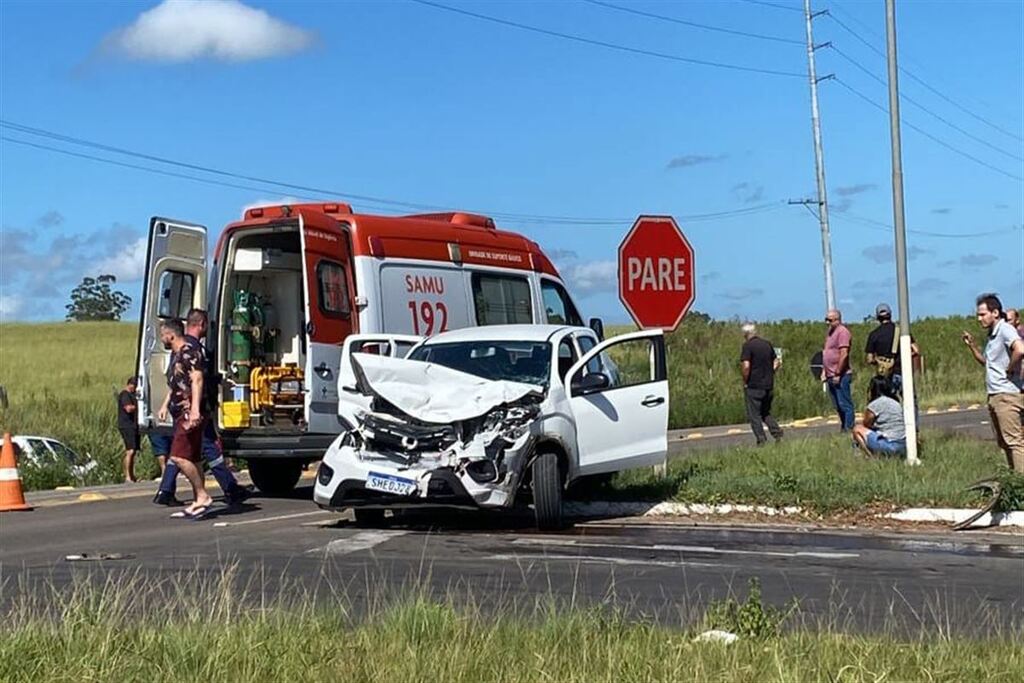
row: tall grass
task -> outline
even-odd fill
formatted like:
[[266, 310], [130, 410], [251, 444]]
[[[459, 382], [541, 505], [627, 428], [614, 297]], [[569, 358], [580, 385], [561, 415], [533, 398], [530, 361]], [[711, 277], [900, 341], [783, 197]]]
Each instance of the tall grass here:
[[[119, 481], [122, 448], [116, 428], [114, 387], [119, 387], [134, 370], [137, 324], [131, 323], [0, 324], [0, 381], [10, 396], [10, 408], [0, 412], [0, 430], [58, 437], [77, 451], [91, 453], [101, 463], [93, 478], [97, 481]], [[671, 393], [670, 428], [739, 423], [744, 421], [744, 401], [738, 362], [742, 337], [737, 323], [707, 322], [692, 317], [667, 339]], [[919, 396], [924, 406], [983, 402], [983, 374], [959, 341], [960, 330], [977, 327], [969, 318], [921, 319], [913, 329], [926, 357], [926, 373], [920, 377]], [[825, 324], [787, 321], [762, 325], [762, 336], [785, 350], [783, 368], [777, 376], [775, 412], [779, 418], [799, 418], [831, 413], [831, 404], [807, 369], [811, 355], [823, 345]], [[854, 323], [855, 398], [861, 406], [870, 372], [864, 369], [862, 351], [871, 325]], [[138, 472], [148, 476], [156, 471], [148, 452], [139, 456]]]
[[618, 499], [712, 503], [743, 503], [780, 506], [800, 506], [812, 513], [868, 511], [877, 508], [922, 506], [967, 507], [976, 505], [983, 499], [981, 494], [964, 490], [970, 483], [1007, 471], [1005, 459], [994, 443], [926, 431], [920, 467], [908, 467], [900, 458], [867, 458], [851, 446], [850, 437], [838, 435], [824, 439], [791, 439], [759, 448], [751, 446], [696, 453], [686, 459], [669, 462], [667, 478], [659, 478], [646, 469], [617, 474], [607, 495]]
[[701, 621], [672, 628], [630, 619], [614, 609], [583, 608], [546, 602], [530, 610], [491, 612], [473, 604], [472, 596], [433, 598], [415, 589], [400, 598], [375, 602], [358, 615], [343, 594], [314, 596], [291, 590], [287, 599], [245, 601], [230, 577], [215, 578], [198, 572], [157, 583], [140, 575], [112, 576], [99, 584], [82, 581], [69, 591], [55, 591], [44, 600], [18, 601], [0, 624], [0, 679], [9, 683], [103, 681], [290, 681], [415, 682], [562, 681], [583, 683], [633, 681], [720, 681], [761, 683], [771, 681], [1017, 681], [1024, 670], [1024, 652], [1014, 626], [991, 629], [974, 638], [953, 635], [944, 629], [919, 628], [914, 634], [848, 635], [832, 629], [796, 628], [780, 636], [769, 630], [764, 637], [743, 637], [733, 645], [694, 642]]

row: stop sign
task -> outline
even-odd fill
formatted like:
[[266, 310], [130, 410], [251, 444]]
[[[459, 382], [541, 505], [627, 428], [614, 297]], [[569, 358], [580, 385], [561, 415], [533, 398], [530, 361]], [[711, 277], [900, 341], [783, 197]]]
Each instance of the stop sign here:
[[639, 327], [675, 330], [695, 300], [694, 277], [694, 250], [671, 216], [639, 216], [619, 248], [618, 271], [620, 299]]

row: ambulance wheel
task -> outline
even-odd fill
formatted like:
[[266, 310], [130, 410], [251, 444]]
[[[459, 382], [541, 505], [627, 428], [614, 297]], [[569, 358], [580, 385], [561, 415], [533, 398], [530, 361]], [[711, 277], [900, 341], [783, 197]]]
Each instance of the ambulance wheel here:
[[557, 530], [563, 528], [562, 507], [562, 480], [557, 453], [549, 452], [544, 452], [539, 454], [532, 464], [532, 488], [535, 520], [539, 530]]
[[294, 489], [300, 478], [303, 464], [300, 460], [284, 459], [263, 459], [253, 458], [248, 461], [250, 476], [255, 486], [263, 493], [269, 496], [279, 496], [286, 495]]
[[353, 511], [355, 522], [358, 526], [373, 527], [378, 527], [384, 525], [385, 515], [385, 510], [380, 509], [354, 508]]

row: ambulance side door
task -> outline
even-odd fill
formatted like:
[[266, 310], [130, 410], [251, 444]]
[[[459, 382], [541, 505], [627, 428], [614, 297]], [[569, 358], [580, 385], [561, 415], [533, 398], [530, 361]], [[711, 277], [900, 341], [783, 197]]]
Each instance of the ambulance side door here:
[[207, 227], [171, 219], [151, 217], [141, 307], [136, 367], [139, 378], [137, 419], [141, 428], [158, 426], [157, 414], [168, 392], [165, 375], [171, 353], [159, 342], [161, 321], [172, 319], [184, 320], [190, 308], [206, 308], [207, 280]]
[[304, 370], [304, 410], [309, 433], [339, 433], [338, 406], [338, 380], [343, 340], [355, 330], [355, 314], [353, 310], [354, 285], [349, 233], [333, 220], [314, 218], [316, 224], [311, 224], [301, 213], [299, 218], [304, 276], [306, 362]]

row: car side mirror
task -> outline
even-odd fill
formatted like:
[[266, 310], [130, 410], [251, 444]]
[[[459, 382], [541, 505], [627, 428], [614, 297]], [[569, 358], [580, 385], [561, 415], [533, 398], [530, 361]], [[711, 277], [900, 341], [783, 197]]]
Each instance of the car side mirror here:
[[606, 374], [598, 372], [594, 372], [583, 375], [577, 375], [571, 383], [571, 391], [574, 396], [583, 396], [606, 389], [611, 385], [610, 379]]
[[599, 341], [604, 341], [605, 335], [604, 325], [602, 319], [598, 318], [591, 318], [589, 322], [589, 327], [596, 335]]

